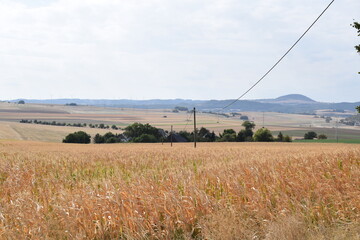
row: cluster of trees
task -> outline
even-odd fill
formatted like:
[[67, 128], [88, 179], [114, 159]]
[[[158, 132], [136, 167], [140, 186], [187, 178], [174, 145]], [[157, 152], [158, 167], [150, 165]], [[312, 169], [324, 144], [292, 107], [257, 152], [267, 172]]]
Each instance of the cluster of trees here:
[[[197, 142], [212, 142], [216, 141], [217, 137], [215, 133], [213, 131], [211, 132], [207, 129], [203, 127], [198, 131], [197, 130], [196, 138]], [[183, 130], [184, 131], [177, 132], [173, 132], [173, 134], [177, 134], [179, 135], [187, 141], [189, 142], [194, 140], [194, 133]]]
[[93, 140], [95, 144], [112, 143], [119, 143], [124, 141], [124, 136], [121, 134], [114, 134], [110, 132], [107, 133], [103, 135], [97, 134], [96, 134]]
[[304, 139], [308, 140], [312, 140], [316, 138], [322, 140], [327, 139], [327, 136], [324, 134], [319, 134], [319, 135], [315, 132], [314, 131], [310, 131], [304, 134]]
[[[93, 140], [95, 144], [112, 143], [129, 142], [142, 143], [146, 143], [159, 142], [166, 141], [166, 132], [161, 129], [154, 127], [149, 124], [134, 123], [134, 124], [127, 126], [124, 130], [124, 134], [114, 134], [110, 132], [103, 135], [97, 134], [95, 135]], [[78, 137], [84, 135], [83, 132], [77, 132], [68, 135], [63, 141], [65, 143], [84, 143], [82, 138]], [[89, 141], [85, 143], [90, 143], [90, 139]]]
[[128, 126], [124, 129], [124, 133], [123, 134], [128, 138], [129, 138], [131, 142], [161, 142], [165, 141], [166, 133], [164, 130], [154, 127], [149, 124], [134, 123], [134, 124]]
[[89, 124], [89, 127], [92, 128], [106, 129], [110, 129], [110, 128], [114, 130], [118, 130], [121, 128], [119, 128], [115, 125], [109, 126], [111, 125], [107, 125], [103, 123], [99, 123], [101, 124]]
[[[114, 134], [110, 132], [103, 135], [96, 134], [93, 140], [95, 144], [127, 142], [142, 143], [168, 142], [171, 138], [171, 134], [174, 136], [180, 136], [185, 141], [193, 141], [194, 137], [194, 132], [183, 131], [170, 133], [161, 129], [154, 127], [149, 124], [134, 123], [134, 124], [127, 126], [122, 134]], [[214, 132], [202, 127], [196, 133], [196, 140], [199, 142], [241, 142], [250, 141], [269, 142], [273, 141], [292, 142], [291, 137], [285, 136], [280, 132], [277, 138], [273, 137], [271, 131], [266, 128], [258, 129], [254, 134], [255, 123], [246, 120], [242, 125], [244, 128], [237, 133], [234, 129], [225, 129], [218, 137]], [[68, 139], [64, 139], [65, 142], [77, 141], [77, 137], [71, 135]], [[81, 139], [81, 142], [72, 142], [75, 143], [83, 143]]]
[[260, 142], [270, 142], [274, 141], [285, 142], [290, 142], [292, 141], [291, 137], [287, 135], [285, 136], [280, 132], [277, 138], [273, 136], [271, 131], [266, 128], [262, 128], [258, 129], [254, 134], [255, 123], [248, 121], [244, 121], [242, 125], [244, 128], [237, 133], [232, 129], [225, 129], [221, 135], [220, 133], [219, 139], [218, 137], [217, 141], [229, 142], [249, 142], [253, 141]]

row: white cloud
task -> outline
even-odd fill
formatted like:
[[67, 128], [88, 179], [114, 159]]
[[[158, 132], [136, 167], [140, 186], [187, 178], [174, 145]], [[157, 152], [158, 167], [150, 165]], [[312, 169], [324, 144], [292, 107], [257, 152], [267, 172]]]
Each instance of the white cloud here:
[[[156, 0], [142, 0], [124, 1], [106, 0], [10, 1], [0, 1], [0, 53], [1, 99], [9, 99], [21, 97], [36, 98], [65, 97], [94, 98], [186, 98], [203, 99], [218, 98], [222, 99], [236, 98], [263, 75], [311, 23], [329, 2], [270, 0], [247, 1], [223, 0], [172, 1]], [[246, 97], [251, 98], [267, 98], [289, 93], [303, 93], [322, 101], [358, 101], [359, 57], [352, 48], [358, 41], [355, 31], [349, 26], [353, 19], [359, 18], [358, 11], [360, 3], [354, 0], [345, 0], [334, 4], [303, 40], [275, 71]]]

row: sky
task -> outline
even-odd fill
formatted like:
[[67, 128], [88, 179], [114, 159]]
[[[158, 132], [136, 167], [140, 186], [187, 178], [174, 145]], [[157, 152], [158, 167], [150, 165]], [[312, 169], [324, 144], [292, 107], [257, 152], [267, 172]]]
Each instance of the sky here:
[[[77, 98], [96, 99], [203, 99], [236, 99], [263, 75], [288, 49], [310, 25], [331, 1], [293, 0], [106, 0], [0, 0], [0, 101], [20, 98], [35, 99]], [[334, 3], [312, 29], [275, 70], [247, 95], [243, 99], [255, 99], [274, 98], [287, 94], [303, 94], [316, 100], [326, 102], [360, 101], [360, 55], [353, 49], [360, 41], [355, 29], [349, 25], [355, 20], [360, 21], [360, 0], [341, 0]]]

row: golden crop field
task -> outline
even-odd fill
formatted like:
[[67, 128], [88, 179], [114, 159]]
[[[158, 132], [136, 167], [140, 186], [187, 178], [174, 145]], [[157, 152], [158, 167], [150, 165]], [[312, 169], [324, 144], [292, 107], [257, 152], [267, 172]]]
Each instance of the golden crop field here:
[[191, 144], [175, 144], [173, 148], [166, 144], [136, 144], [80, 145], [18, 141], [0, 141], [0, 239], [291, 239], [360, 239], [360, 146], [347, 144], [255, 143], [200, 143], [195, 150]]

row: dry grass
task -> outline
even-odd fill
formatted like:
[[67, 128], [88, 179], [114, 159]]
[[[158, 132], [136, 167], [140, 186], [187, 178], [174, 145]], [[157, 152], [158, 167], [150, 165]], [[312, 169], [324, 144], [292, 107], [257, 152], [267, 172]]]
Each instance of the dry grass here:
[[185, 239], [193, 238], [202, 239], [359, 239], [360, 199], [360, 145], [296, 144], [225, 143], [201, 144], [197, 150], [189, 144], [178, 144], [172, 149], [168, 145], [148, 144], [89, 145], [85, 146], [30, 142], [0, 141], [0, 238], [5, 239]]

